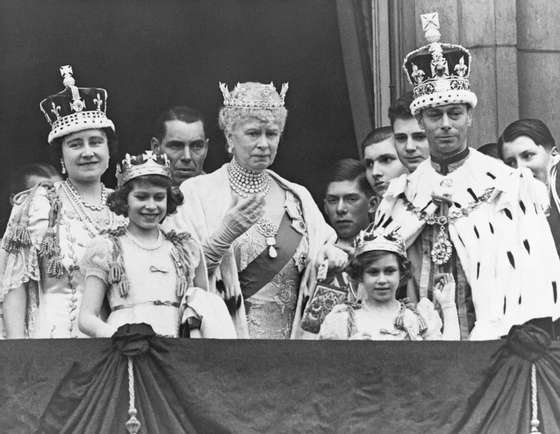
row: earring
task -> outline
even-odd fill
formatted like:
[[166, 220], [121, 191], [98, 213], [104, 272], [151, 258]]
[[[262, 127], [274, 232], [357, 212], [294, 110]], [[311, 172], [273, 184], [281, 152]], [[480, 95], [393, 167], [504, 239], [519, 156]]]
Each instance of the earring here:
[[66, 168], [63, 160], [61, 157], [60, 161], [61, 165], [61, 172], [64, 176], [66, 173]]

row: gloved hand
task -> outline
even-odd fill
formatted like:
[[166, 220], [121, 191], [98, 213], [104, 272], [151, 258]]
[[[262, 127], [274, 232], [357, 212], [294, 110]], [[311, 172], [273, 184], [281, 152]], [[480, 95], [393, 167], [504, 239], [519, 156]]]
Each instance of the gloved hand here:
[[435, 300], [439, 303], [442, 309], [449, 308], [455, 308], [455, 291], [456, 287], [453, 275], [449, 273], [441, 273], [434, 276], [434, 296]]
[[264, 213], [265, 197], [262, 193], [253, 196], [241, 198], [235, 194], [231, 205], [225, 215], [221, 225], [208, 239], [204, 244], [203, 248], [209, 272], [212, 272], [220, 262], [224, 254], [229, 248], [236, 238], [244, 233], [262, 217]]

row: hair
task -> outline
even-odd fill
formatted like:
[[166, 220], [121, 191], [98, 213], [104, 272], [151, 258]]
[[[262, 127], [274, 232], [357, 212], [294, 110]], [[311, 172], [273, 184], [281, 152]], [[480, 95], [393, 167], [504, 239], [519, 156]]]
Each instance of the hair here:
[[503, 159], [503, 146], [505, 142], [510, 142], [522, 136], [526, 136], [533, 140], [536, 144], [544, 147], [545, 149], [550, 150], [556, 146], [555, 141], [549, 129], [544, 122], [538, 119], [520, 119], [509, 124], [504, 130], [497, 143], [498, 153], [499, 157]]
[[132, 179], [113, 192], [108, 196], [107, 203], [109, 209], [118, 215], [128, 216], [128, 197], [130, 193], [135, 185], [145, 185], [147, 184], [159, 187], [166, 188], [167, 194], [167, 207], [166, 216], [175, 213], [178, 206], [183, 203], [183, 196], [180, 190], [176, 187], [172, 186], [172, 182], [168, 177], [161, 175], [150, 174], [141, 176]]
[[411, 262], [407, 259], [393, 252], [382, 250], [373, 250], [361, 254], [352, 258], [346, 270], [351, 277], [362, 282], [364, 270], [371, 264], [381, 258], [389, 254], [394, 254], [397, 258], [400, 276], [399, 286], [410, 278], [412, 274], [411, 271]]
[[414, 118], [410, 110], [410, 106], [414, 99], [412, 91], [409, 91], [402, 95], [389, 107], [388, 112], [388, 116], [393, 127], [396, 119], [402, 119], [406, 120]]
[[60, 178], [61, 176], [59, 172], [50, 164], [46, 163], [35, 163], [31, 163], [18, 167], [10, 173], [9, 191], [12, 195], [28, 188], [27, 181], [29, 177], [34, 176], [51, 179], [56, 177]]
[[363, 156], [365, 148], [373, 144], [379, 143], [393, 136], [393, 132], [392, 127], [388, 126], [384, 126], [375, 129], [368, 133], [361, 143], [360, 148], [362, 157]]
[[358, 160], [350, 158], [346, 158], [337, 161], [330, 172], [331, 173], [326, 186], [333, 182], [352, 181], [357, 181], [360, 189], [368, 198], [372, 196], [374, 192], [366, 178], [364, 165]]
[[491, 142], [483, 145], [477, 148], [478, 151], [486, 155], [499, 159], [498, 153], [497, 144], [496, 142]]
[[161, 113], [159, 117], [158, 117], [154, 126], [154, 135], [161, 143], [166, 133], [166, 127], [165, 123], [168, 121], [178, 120], [187, 123], [194, 123], [199, 121], [202, 122], [204, 134], [207, 136], [205, 118], [201, 112], [193, 108], [186, 106], [174, 106]]
[[[63, 157], [62, 150], [62, 144], [64, 140], [69, 134], [64, 136], [54, 139], [50, 145], [48, 150], [52, 166], [53, 165], [56, 167], [60, 167], [60, 161]], [[112, 128], [108, 127], [102, 128], [87, 128], [90, 129], [98, 129], [102, 131], [106, 134], [108, 143], [109, 155], [110, 160], [117, 157], [119, 151], [118, 140], [117, 136], [115, 132]]]
[[[218, 120], [219, 126], [227, 136], [239, 121], [252, 117], [256, 118], [263, 122], [277, 123], [280, 127], [281, 132], [283, 132], [287, 118], [287, 110], [283, 104], [282, 106], [274, 108], [264, 108], [248, 106], [244, 107], [226, 106], [222, 106], [219, 111]], [[258, 100], [263, 97], [263, 90], [270, 98], [280, 100], [280, 95], [274, 90], [275, 95], [270, 94], [270, 85], [257, 82], [245, 82], [237, 85], [231, 93], [232, 98], [250, 99], [254, 98]]]

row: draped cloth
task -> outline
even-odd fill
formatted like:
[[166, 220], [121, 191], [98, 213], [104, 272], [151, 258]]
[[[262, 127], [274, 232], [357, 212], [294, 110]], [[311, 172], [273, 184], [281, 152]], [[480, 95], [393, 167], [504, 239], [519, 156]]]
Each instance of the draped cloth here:
[[526, 324], [512, 327], [505, 343], [496, 353], [486, 379], [469, 399], [467, 412], [454, 429], [453, 433], [471, 433], [490, 434], [494, 433], [525, 434], [530, 433], [530, 422], [533, 416], [531, 412], [532, 405], [531, 396], [531, 366], [535, 363], [538, 407], [538, 418], [540, 422], [539, 433], [560, 433], [560, 409], [558, 405], [560, 401], [560, 346], [551, 346], [551, 337], [546, 330], [533, 324]]
[[558, 408], [560, 376], [560, 342], [537, 339], [537, 345], [517, 345], [515, 340], [483, 342], [447, 342], [297, 341], [172, 339], [155, 337], [149, 331], [132, 329], [115, 342], [106, 339], [70, 340], [0, 340], [0, 424], [3, 432], [32, 433], [124, 433], [128, 410], [127, 355], [134, 359], [136, 406], [143, 433], [258, 433], [262, 432], [439, 433], [528, 433], [530, 413], [530, 362], [526, 355], [536, 354], [540, 431], [547, 434], [560, 432]]

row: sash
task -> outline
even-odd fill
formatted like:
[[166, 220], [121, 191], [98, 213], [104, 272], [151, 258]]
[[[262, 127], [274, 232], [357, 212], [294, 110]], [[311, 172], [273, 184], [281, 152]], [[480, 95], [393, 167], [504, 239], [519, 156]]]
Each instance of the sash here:
[[238, 275], [242, 293], [245, 300], [249, 298], [257, 292], [274, 278], [292, 258], [295, 253], [303, 235], [295, 230], [291, 225], [291, 220], [286, 212], [284, 213], [276, 237], [277, 242], [276, 247], [278, 255], [276, 258], [270, 258], [268, 254], [268, 246], [242, 271]]

